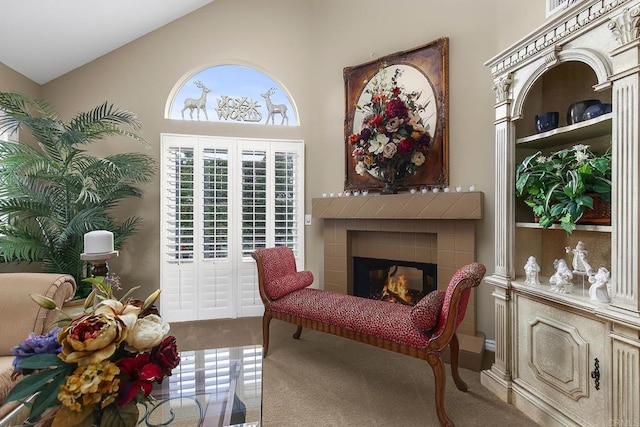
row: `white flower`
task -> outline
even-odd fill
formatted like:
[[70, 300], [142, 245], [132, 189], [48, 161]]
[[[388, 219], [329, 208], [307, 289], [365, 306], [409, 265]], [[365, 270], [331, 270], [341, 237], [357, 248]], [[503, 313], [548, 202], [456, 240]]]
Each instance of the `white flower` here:
[[589, 156], [585, 151], [576, 151], [575, 156], [576, 162], [580, 165], [584, 163], [584, 162], [588, 160]]
[[138, 320], [133, 329], [129, 330], [126, 340], [127, 345], [140, 353], [147, 351], [160, 344], [169, 331], [170, 327], [168, 323], [164, 323], [160, 317], [154, 314], [150, 314]]
[[360, 175], [364, 175], [365, 174], [367, 170], [363, 162], [361, 161], [360, 161], [356, 164], [355, 169], [356, 173]]
[[383, 150], [384, 146], [389, 142], [389, 139], [386, 135], [382, 134], [377, 134], [374, 138], [370, 140], [370, 143], [369, 152], [376, 154], [380, 154]]
[[425, 161], [425, 157], [423, 153], [419, 152], [414, 152], [411, 158], [411, 162], [417, 166], [421, 166]]
[[537, 164], [538, 163], [541, 164], [546, 163], [549, 159], [550, 158], [543, 156], [541, 156], [536, 159]]

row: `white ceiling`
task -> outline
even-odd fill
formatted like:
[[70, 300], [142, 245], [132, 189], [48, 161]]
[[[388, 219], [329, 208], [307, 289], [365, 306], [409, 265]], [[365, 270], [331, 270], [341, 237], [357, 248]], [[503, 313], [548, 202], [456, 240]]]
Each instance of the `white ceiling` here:
[[38, 83], [43, 84], [93, 60], [215, 0], [0, 0], [0, 62]]

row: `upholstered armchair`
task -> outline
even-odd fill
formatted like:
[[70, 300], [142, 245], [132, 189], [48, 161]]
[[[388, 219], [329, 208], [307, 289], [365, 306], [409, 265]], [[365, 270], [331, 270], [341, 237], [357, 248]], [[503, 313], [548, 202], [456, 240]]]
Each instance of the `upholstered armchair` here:
[[16, 405], [14, 401], [3, 406], [2, 403], [14, 383], [11, 379], [13, 357], [10, 350], [31, 333], [38, 335], [44, 334], [55, 326], [60, 314], [57, 310], [47, 310], [41, 307], [30, 298], [29, 294], [39, 294], [53, 299], [58, 307], [62, 307], [64, 303], [74, 296], [76, 288], [76, 283], [72, 276], [52, 273], [0, 273], [0, 406], [0, 418], [6, 415]]

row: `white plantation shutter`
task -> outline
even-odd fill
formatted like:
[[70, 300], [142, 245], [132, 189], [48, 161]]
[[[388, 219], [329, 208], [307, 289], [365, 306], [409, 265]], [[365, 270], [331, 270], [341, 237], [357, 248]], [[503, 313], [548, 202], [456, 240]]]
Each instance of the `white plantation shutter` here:
[[303, 269], [303, 260], [299, 253], [300, 251], [300, 238], [299, 234], [303, 229], [303, 212], [298, 201], [300, 197], [299, 192], [301, 191], [300, 184], [302, 171], [297, 166], [300, 162], [299, 153], [283, 151], [276, 151], [274, 161], [275, 185], [274, 191], [275, 235], [275, 240], [274, 244], [277, 246], [287, 246], [291, 248], [296, 256], [299, 269]]
[[251, 255], [254, 250], [279, 245], [285, 245], [293, 248], [299, 270], [305, 267], [301, 250], [301, 244], [303, 228], [303, 199], [301, 195], [303, 188], [303, 172], [304, 168], [302, 144], [298, 144], [270, 141], [255, 141], [239, 141], [238, 145], [241, 153], [241, 180], [242, 222], [241, 226], [242, 260], [239, 270], [240, 274], [240, 316], [256, 316], [262, 314], [263, 307], [257, 286], [256, 267]]
[[256, 266], [250, 254], [256, 249], [278, 245], [287, 245], [294, 250], [299, 268], [303, 268], [303, 183], [304, 157], [303, 144], [299, 142], [244, 140], [177, 135], [163, 135], [162, 230], [162, 286], [161, 302], [163, 315], [174, 321], [262, 315], [263, 307], [257, 287]]
[[161, 301], [162, 309], [171, 321], [191, 320], [197, 293], [196, 284], [196, 269], [194, 261], [194, 194], [195, 188], [194, 179], [194, 148], [188, 146], [188, 141], [184, 141], [180, 138], [174, 138], [171, 145], [164, 150], [164, 155], [162, 159], [164, 179], [162, 181], [162, 191], [165, 203], [161, 206], [161, 215], [163, 222], [164, 237], [161, 242], [161, 253], [163, 270], [162, 275], [162, 296]]
[[200, 308], [197, 318], [203, 319], [233, 317], [234, 311], [233, 305], [232, 272], [232, 260], [230, 256], [229, 239], [229, 221], [230, 217], [229, 188], [230, 183], [229, 170], [229, 152], [225, 144], [213, 139], [202, 138], [200, 146], [202, 156], [200, 181], [202, 185], [199, 198], [202, 215], [199, 219], [200, 229], [198, 244], [201, 251], [198, 263], [199, 270]]

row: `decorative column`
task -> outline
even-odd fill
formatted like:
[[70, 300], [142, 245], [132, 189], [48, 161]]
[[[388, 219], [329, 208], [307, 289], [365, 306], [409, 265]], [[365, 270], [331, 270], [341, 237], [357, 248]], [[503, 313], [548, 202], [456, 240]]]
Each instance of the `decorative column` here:
[[640, 171], [640, 151], [637, 144], [640, 139], [640, 112], [639, 107], [640, 75], [640, 42], [638, 28], [640, 8], [624, 9], [622, 13], [610, 19], [609, 28], [621, 46], [611, 52], [613, 67], [613, 73], [610, 79], [613, 84], [612, 98], [614, 117], [612, 126], [613, 184], [612, 226], [614, 231], [612, 238], [612, 281], [613, 289], [611, 306], [630, 311], [636, 315], [640, 315], [640, 307], [638, 295], [638, 284], [640, 280], [639, 262], [640, 234], [640, 206], [638, 190]]
[[485, 280], [494, 287], [493, 295], [495, 299], [495, 360], [490, 370], [482, 372], [482, 383], [505, 401], [510, 402], [512, 349], [511, 345], [512, 327], [510, 295], [510, 283], [514, 275], [512, 259], [514, 220], [514, 201], [513, 193], [515, 148], [513, 144], [514, 138], [514, 128], [511, 122], [511, 103], [510, 92], [513, 74], [508, 73], [497, 78], [493, 88], [496, 95], [495, 114], [495, 183], [495, 272]]
[[[639, 30], [640, 8], [634, 6], [611, 18], [609, 28], [621, 46], [612, 51], [613, 73], [610, 79], [613, 84], [612, 100], [614, 115], [612, 127], [613, 185], [614, 190], [612, 210], [612, 281], [613, 289], [611, 306], [619, 310], [625, 315], [640, 316], [640, 303], [638, 293], [640, 278], [639, 264], [640, 228], [638, 221], [640, 214], [640, 203], [638, 189], [640, 182], [640, 111], [639, 107], [640, 75], [640, 35]], [[636, 319], [636, 326], [616, 325], [610, 336], [612, 343], [612, 407], [610, 419], [619, 425], [640, 425], [640, 341]]]

